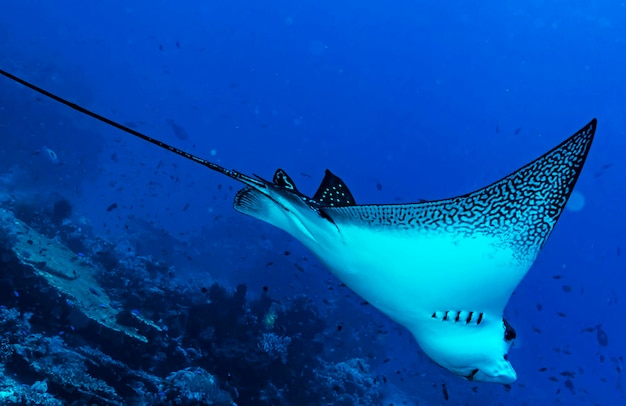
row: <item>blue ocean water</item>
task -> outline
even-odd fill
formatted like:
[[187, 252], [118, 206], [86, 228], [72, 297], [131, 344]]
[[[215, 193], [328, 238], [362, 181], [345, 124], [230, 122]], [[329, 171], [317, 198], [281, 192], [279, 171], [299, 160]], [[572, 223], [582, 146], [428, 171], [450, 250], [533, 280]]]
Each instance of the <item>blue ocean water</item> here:
[[[232, 211], [232, 200], [240, 184], [46, 99], [4, 78], [0, 82], [0, 193], [45, 208], [64, 198], [72, 205], [71, 221], [137, 256], [150, 256], [175, 269], [176, 280], [197, 288], [218, 281], [229, 289], [246, 283], [249, 301], [263, 296], [265, 286], [279, 304], [303, 294], [309, 299], [327, 325], [315, 340], [324, 348], [318, 354], [324, 361], [340, 363], [354, 358], [365, 359], [381, 393], [380, 404], [501, 404], [505, 405], [620, 404], [624, 401], [621, 372], [626, 335], [623, 324], [625, 202], [623, 157], [626, 150], [625, 82], [626, 6], [619, 2], [430, 2], [285, 2], [106, 1], [92, 2], [26, 0], [3, 5], [0, 21], [0, 68], [134, 129], [229, 168], [270, 179], [276, 167], [285, 169], [305, 194], [313, 195], [327, 167], [346, 181], [358, 203], [390, 203], [437, 199], [464, 194], [495, 181], [551, 149], [595, 117], [599, 119], [597, 137], [572, 199], [536, 263], [510, 300], [505, 313], [519, 337], [509, 356], [520, 378], [509, 387], [465, 381], [436, 366], [422, 353], [410, 335], [343, 287], [309, 252], [287, 234]], [[247, 383], [227, 383], [228, 370], [201, 365], [221, 382], [223, 389]], [[1, 305], [27, 312], [33, 308], [20, 306], [21, 294], [0, 299]], [[308, 398], [282, 403], [275, 399], [263, 404], [318, 404]], [[160, 376], [174, 372], [163, 365]]]

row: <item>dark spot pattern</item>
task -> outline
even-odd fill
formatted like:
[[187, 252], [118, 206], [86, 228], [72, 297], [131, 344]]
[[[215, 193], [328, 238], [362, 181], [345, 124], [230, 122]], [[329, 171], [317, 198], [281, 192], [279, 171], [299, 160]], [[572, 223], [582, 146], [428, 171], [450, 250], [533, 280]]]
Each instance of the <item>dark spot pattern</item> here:
[[519, 260], [534, 259], [553, 229], [562, 212], [580, 174], [592, 143], [596, 128], [595, 118], [584, 128], [544, 155], [506, 177], [488, 186], [468, 194], [444, 200], [407, 204], [364, 205], [345, 207], [335, 207], [322, 209], [339, 226], [343, 223], [372, 227], [391, 227], [395, 230], [448, 232], [464, 237], [478, 234], [494, 237], [504, 246], [513, 248]]
[[325, 175], [318, 189], [311, 200], [313, 200], [321, 206], [332, 207], [343, 207], [356, 205], [355, 201], [353, 196], [343, 181], [329, 170], [326, 170]]
[[443, 321], [452, 321], [456, 323], [461, 322], [467, 324], [471, 324], [480, 325], [483, 320], [484, 313], [480, 312], [468, 311], [437, 311], [432, 313], [431, 318]]

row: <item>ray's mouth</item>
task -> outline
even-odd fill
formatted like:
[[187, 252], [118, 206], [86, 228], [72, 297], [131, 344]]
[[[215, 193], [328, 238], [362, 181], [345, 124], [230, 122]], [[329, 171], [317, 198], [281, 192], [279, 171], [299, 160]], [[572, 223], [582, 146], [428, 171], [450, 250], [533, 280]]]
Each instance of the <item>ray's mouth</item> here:
[[477, 369], [475, 369], [469, 374], [463, 377], [469, 381], [474, 381], [474, 378], [479, 371], [478, 367]]

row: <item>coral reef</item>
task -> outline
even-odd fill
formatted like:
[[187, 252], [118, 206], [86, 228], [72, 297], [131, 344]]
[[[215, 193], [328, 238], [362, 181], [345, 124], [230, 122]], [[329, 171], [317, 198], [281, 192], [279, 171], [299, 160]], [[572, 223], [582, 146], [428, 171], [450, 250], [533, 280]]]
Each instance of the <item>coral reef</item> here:
[[176, 269], [172, 266], [135, 253], [130, 244], [112, 244], [89, 234], [89, 227], [79, 227], [72, 222], [70, 203], [59, 203], [51, 210], [36, 210], [12, 201], [0, 210], [0, 366], [0, 399], [3, 404], [78, 404], [217, 405], [269, 405], [324, 404], [346, 405], [377, 404], [381, 400], [380, 390], [366, 361], [358, 359], [335, 363], [324, 360], [324, 344], [328, 330], [314, 303], [305, 295], [294, 297], [280, 304], [265, 290], [257, 299], [249, 300], [247, 285], [241, 284], [232, 289], [216, 283], [204, 285], [177, 277]]

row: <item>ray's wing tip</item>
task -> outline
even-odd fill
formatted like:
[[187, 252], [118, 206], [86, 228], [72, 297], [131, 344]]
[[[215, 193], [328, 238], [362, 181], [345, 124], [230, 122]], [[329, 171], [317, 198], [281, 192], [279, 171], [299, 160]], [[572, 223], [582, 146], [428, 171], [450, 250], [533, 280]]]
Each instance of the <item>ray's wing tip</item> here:
[[595, 132], [597, 125], [597, 118], [595, 117], [593, 118], [592, 118], [590, 122], [589, 122], [585, 128], [590, 130], [594, 132]]

